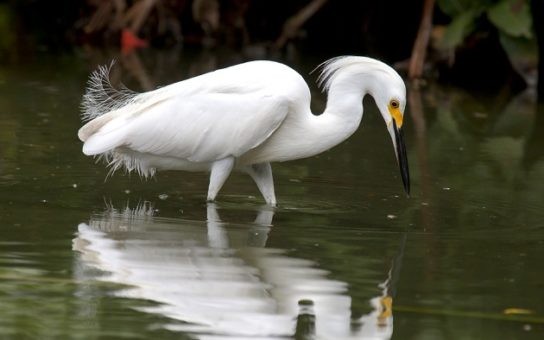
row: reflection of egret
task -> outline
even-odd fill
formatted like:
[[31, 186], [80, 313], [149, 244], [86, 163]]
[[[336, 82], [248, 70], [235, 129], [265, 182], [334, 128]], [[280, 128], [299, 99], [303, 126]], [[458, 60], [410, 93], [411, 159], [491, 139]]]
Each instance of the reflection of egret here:
[[84, 118], [90, 121], [78, 131], [79, 138], [84, 141], [83, 152], [88, 155], [101, 155], [109, 162], [113, 171], [121, 167], [145, 176], [153, 175], [157, 169], [199, 171], [211, 171], [207, 200], [214, 200], [233, 168], [244, 171], [253, 178], [267, 203], [274, 205], [276, 201], [270, 162], [292, 160], [312, 156], [329, 149], [346, 139], [357, 129], [363, 114], [362, 99], [367, 94], [372, 95], [384, 119], [393, 142], [405, 189], [409, 193], [409, 173], [402, 131], [403, 117], [405, 106], [405, 86], [400, 76], [386, 64], [370, 58], [349, 56], [336, 58], [324, 63], [320, 81], [328, 91], [329, 98], [325, 112], [317, 117], [310, 112], [310, 90], [299, 74], [287, 66], [272, 61], [254, 61], [215, 71], [152, 91], [140, 94], [112, 88], [108, 78], [109, 68], [101, 68], [91, 76], [90, 85], [84, 98]]
[[214, 205], [209, 204], [206, 229], [200, 222], [162, 219], [148, 216], [145, 209], [93, 216], [89, 224], [80, 224], [78, 235], [74, 242], [74, 249], [80, 252], [83, 263], [108, 272], [109, 276], [100, 276], [101, 279], [130, 286], [116, 295], [153, 301], [161, 305], [144, 310], [184, 322], [166, 325], [169, 329], [192, 333], [200, 339], [210, 335], [233, 337], [268, 338], [293, 336], [297, 329], [297, 316], [312, 315], [314, 324], [311, 331], [317, 337], [327, 339], [389, 339], [393, 328], [391, 311], [383, 306], [388, 300], [388, 280], [384, 283], [382, 293], [370, 301], [375, 310], [359, 319], [352, 320], [351, 299], [347, 294], [347, 283], [328, 278], [329, 274], [312, 261], [288, 256], [282, 250], [264, 248], [273, 216], [273, 210], [262, 209], [253, 224], [246, 226], [227, 225], [221, 221]]

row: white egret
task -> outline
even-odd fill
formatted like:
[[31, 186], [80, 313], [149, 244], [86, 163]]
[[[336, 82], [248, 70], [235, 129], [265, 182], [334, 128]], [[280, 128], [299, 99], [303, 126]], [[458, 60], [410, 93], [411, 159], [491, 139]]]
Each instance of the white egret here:
[[123, 167], [128, 171], [135, 171], [145, 177], [154, 175], [157, 170], [211, 171], [207, 199], [213, 201], [233, 169], [246, 172], [251, 176], [268, 204], [276, 205], [271, 163], [298, 159], [313, 156], [329, 149], [347, 139], [359, 126], [363, 113], [362, 99], [367, 93], [373, 97], [385, 122], [393, 143], [405, 190], [409, 194], [409, 172], [402, 130], [406, 99], [404, 82], [397, 72], [382, 62], [367, 57], [345, 56], [332, 59], [322, 64], [318, 82], [328, 93], [327, 107], [321, 115], [313, 115], [310, 109], [310, 90], [301, 75], [286, 65], [271, 61], [252, 61], [211, 72], [144, 93], [135, 93], [125, 88], [115, 89], [109, 81], [109, 67], [101, 67], [91, 75], [82, 105], [84, 121], [88, 121], [77, 133], [83, 143], [83, 154], [101, 156], [109, 163], [112, 172]]

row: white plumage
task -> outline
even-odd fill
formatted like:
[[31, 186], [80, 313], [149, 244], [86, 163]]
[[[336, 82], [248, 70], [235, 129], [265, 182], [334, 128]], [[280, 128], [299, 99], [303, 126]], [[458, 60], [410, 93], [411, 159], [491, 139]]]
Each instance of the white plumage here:
[[405, 105], [405, 89], [403, 81], [393, 69], [381, 62], [370, 58], [349, 56], [335, 58], [323, 64], [319, 82], [328, 92], [327, 109], [317, 117], [310, 112], [310, 91], [302, 77], [289, 67], [273, 61], [252, 61], [208, 73], [148, 92], [139, 94], [125, 88], [115, 89], [109, 82], [109, 67], [101, 67], [91, 75], [88, 88], [82, 104], [84, 121], [88, 121], [79, 131], [78, 136], [84, 142], [83, 151], [86, 155], [97, 155], [104, 158], [114, 171], [122, 167], [129, 171], [135, 171], [144, 176], [153, 176], [157, 170], [211, 171], [208, 199], [213, 201], [232, 169], [245, 171], [254, 179], [268, 204], [276, 205], [270, 162], [291, 160], [312, 156], [333, 147], [347, 138], [357, 129], [362, 117], [362, 98], [369, 92], [374, 98], [391, 134], [407, 192], [409, 183], [405, 151], [400, 128]]

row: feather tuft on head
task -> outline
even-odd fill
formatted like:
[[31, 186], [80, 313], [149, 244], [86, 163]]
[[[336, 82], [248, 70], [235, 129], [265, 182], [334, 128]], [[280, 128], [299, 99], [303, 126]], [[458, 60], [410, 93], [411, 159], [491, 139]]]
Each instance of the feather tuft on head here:
[[395, 71], [389, 66], [378, 60], [366, 57], [354, 56], [339, 56], [326, 61], [317, 66], [311, 73], [319, 70], [320, 72], [317, 81], [318, 86], [324, 91], [328, 91], [330, 88], [333, 81], [340, 72], [338, 71], [349, 69], [354, 73], [367, 74], [371, 72], [375, 73], [386, 74], [391, 77], [395, 77], [402, 81], [397, 72]]
[[333, 76], [336, 71], [342, 66], [339, 62], [343, 59], [348, 58], [347, 56], [340, 56], [328, 60], [318, 65], [315, 69], [310, 72], [313, 73], [320, 70], [317, 80], [317, 84], [322, 91], [324, 92], [328, 90]]

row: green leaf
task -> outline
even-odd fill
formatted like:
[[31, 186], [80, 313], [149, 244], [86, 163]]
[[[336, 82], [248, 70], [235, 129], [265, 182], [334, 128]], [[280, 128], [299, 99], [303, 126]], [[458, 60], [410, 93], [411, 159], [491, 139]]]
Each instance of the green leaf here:
[[438, 7], [446, 14], [451, 17], [454, 18], [468, 11], [481, 10], [488, 7], [492, 4], [492, 0], [437, 0]]
[[474, 22], [481, 12], [480, 10], [470, 10], [472, 11], [467, 11], [455, 17], [451, 23], [447, 26], [446, 30], [442, 39], [442, 47], [447, 48], [453, 48], [459, 46], [469, 34], [473, 31], [474, 27]]
[[498, 3], [487, 10], [487, 14], [490, 21], [500, 30], [514, 37], [522, 37], [531, 38], [531, 28], [532, 22], [529, 7], [527, 1], [523, 0], [503, 0]]

